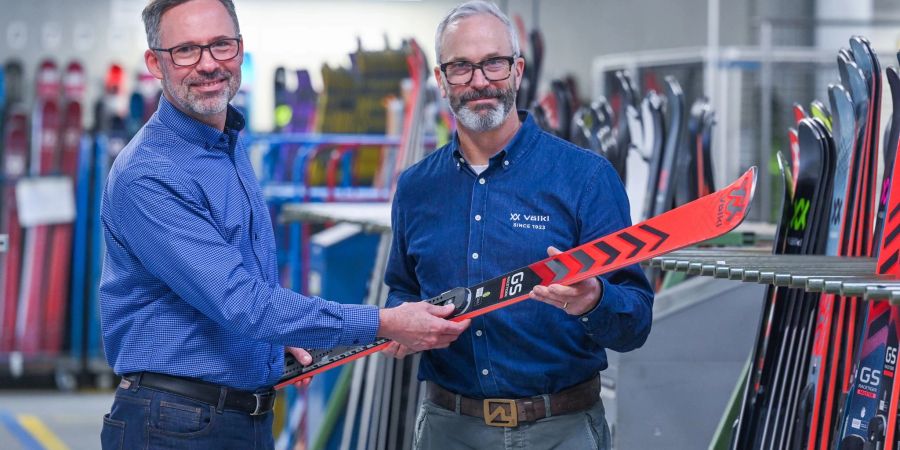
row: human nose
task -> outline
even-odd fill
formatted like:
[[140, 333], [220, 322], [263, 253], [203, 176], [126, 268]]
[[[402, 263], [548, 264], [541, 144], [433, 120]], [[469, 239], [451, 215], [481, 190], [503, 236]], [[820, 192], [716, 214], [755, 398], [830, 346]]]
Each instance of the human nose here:
[[212, 55], [212, 51], [210, 47], [202, 47], [201, 49], [200, 58], [195, 68], [199, 71], [206, 71], [215, 70], [218, 66], [218, 62], [214, 59]]
[[473, 70], [472, 78], [468, 84], [472, 87], [483, 87], [488, 86], [491, 82], [486, 78], [483, 67], [474, 67]]

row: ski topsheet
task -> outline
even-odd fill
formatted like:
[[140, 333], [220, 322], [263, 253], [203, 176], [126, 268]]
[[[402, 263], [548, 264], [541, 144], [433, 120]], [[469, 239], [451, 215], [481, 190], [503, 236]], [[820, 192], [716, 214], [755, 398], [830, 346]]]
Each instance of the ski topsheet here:
[[[754, 166], [725, 188], [640, 223], [581, 245], [558, 255], [540, 261], [468, 288], [455, 288], [427, 301], [438, 305], [453, 304], [456, 308], [449, 318], [458, 321], [482, 315], [527, 299], [534, 286], [556, 284], [569, 285], [597, 276], [694, 244], [719, 236], [735, 228], [745, 217], [754, 193], [756, 181], [756, 169]], [[389, 339], [378, 339], [372, 343], [364, 346], [346, 347], [320, 351], [311, 350], [312, 364], [303, 367], [291, 355], [285, 355], [285, 370], [276, 388], [280, 388], [383, 349], [390, 343]]]

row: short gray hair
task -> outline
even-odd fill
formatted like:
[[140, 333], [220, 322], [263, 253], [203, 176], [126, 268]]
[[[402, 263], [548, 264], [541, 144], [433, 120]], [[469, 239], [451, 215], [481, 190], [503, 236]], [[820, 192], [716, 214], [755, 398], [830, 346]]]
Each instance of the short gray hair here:
[[505, 25], [513, 50], [513, 54], [518, 56], [520, 51], [518, 35], [510, 20], [494, 3], [481, 0], [474, 0], [459, 5], [449, 12], [439, 24], [435, 36], [435, 46], [437, 63], [441, 64], [442, 40], [447, 25], [468, 17], [485, 14], [491, 15], [495, 17]]
[[[161, 17], [165, 12], [174, 7], [188, 2], [193, 0], [150, 0], [142, 13], [142, 17], [144, 24], [147, 37], [148, 46], [151, 48], [157, 48], [161, 45], [160, 34], [160, 25]], [[231, 0], [219, 0], [221, 4], [225, 7], [233, 22], [237, 33], [240, 34], [240, 30], [234, 4]]]

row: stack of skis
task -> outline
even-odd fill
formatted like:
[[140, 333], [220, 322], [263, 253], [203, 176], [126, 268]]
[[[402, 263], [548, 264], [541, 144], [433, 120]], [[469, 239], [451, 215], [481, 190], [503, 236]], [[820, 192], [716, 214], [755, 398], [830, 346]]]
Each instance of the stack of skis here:
[[34, 109], [29, 113], [23, 102], [23, 70], [18, 62], [9, 62], [4, 68], [7, 90], [1, 121], [2, 129], [2, 200], [0, 204], [0, 230], [9, 234], [10, 249], [5, 258], [0, 258], [0, 354], [19, 351], [26, 356], [56, 356], [62, 351], [67, 310], [73, 229], [71, 223], [21, 223], [22, 213], [17, 207], [16, 185], [26, 177], [47, 177], [64, 175], [74, 180], [78, 161], [82, 128], [82, 101], [84, 89], [84, 75], [81, 65], [74, 61], [62, 72], [51, 60], [45, 60], [38, 68]]
[[[864, 302], [858, 299], [770, 286], [764, 298], [763, 312], [744, 387], [739, 416], [733, 427], [732, 449], [818, 449], [897, 449], [898, 383], [894, 383], [900, 325], [900, 310], [885, 301]], [[900, 127], [900, 115], [895, 114], [888, 122], [883, 146], [884, 174], [882, 186], [877, 186], [882, 80], [881, 66], [867, 39], [852, 37], [849, 49], [841, 49], [837, 58], [840, 82], [828, 86], [828, 106], [814, 101], [808, 117], [801, 106], [795, 106], [796, 128], [790, 130], [792, 160], [778, 155], [785, 186], [781, 221], [776, 232], [773, 253], [792, 254], [880, 257], [878, 274], [898, 274], [895, 251], [879, 255], [879, 248], [891, 245], [900, 230], [889, 227], [882, 239], [885, 221], [892, 225], [900, 208], [887, 208]], [[895, 69], [889, 66], [884, 72], [889, 83], [894, 107], [900, 106], [900, 77]], [[840, 274], [841, 267], [826, 267], [829, 273]], [[896, 197], [891, 204], [900, 205]]]
[[[123, 91], [124, 75], [120, 66], [112, 65], [107, 75], [103, 94], [95, 104], [93, 130], [84, 130], [85, 114], [89, 112], [85, 96], [87, 75], [78, 61], [60, 67], [50, 58], [37, 65], [31, 104], [26, 103], [26, 69], [20, 61], [8, 60], [0, 70], [0, 232], [8, 235], [9, 249], [0, 259], [0, 370], [0, 376], [54, 375], [59, 388], [74, 388], [74, 376], [87, 367], [105, 380], [111, 380], [111, 372], [102, 354], [97, 296], [103, 248], [99, 214], [99, 203], [108, 163], [153, 111], [159, 90], [155, 79], [144, 77], [130, 100], [129, 116], [124, 113]], [[24, 197], [22, 185], [36, 190], [53, 192], [58, 202], [22, 201], [22, 210], [16, 196]], [[66, 193], [59, 185], [70, 185], [75, 215], [49, 214], [58, 210], [68, 211]]]
[[685, 96], [678, 81], [672, 76], [664, 77], [664, 96], [651, 89], [641, 101], [630, 75], [619, 70], [614, 75], [609, 99], [601, 95], [590, 104], [578, 108], [571, 123], [570, 141], [605, 156], [611, 163], [626, 185], [632, 206], [632, 221], [637, 223], [715, 191], [713, 180], [711, 151], [712, 133], [715, 120], [711, 105], [706, 98], [698, 98], [687, 115]]
[[[371, 358], [360, 359], [341, 368], [333, 390], [328, 394], [324, 417], [317, 418], [317, 427], [309, 414], [308, 396], [293, 389], [287, 389], [288, 415], [275, 446], [278, 449], [309, 449], [372, 450], [390, 448], [411, 448], [415, 418], [419, 403], [420, 385], [417, 379], [418, 356], [397, 360], [379, 354]], [[428, 67], [422, 50], [414, 40], [408, 42], [408, 64], [411, 88], [405, 100], [400, 144], [390, 168], [395, 171], [391, 179], [396, 180], [399, 172], [425, 156], [424, 127], [427, 87]], [[382, 282], [391, 242], [391, 234], [381, 234], [366, 303], [385, 306], [388, 290]]]

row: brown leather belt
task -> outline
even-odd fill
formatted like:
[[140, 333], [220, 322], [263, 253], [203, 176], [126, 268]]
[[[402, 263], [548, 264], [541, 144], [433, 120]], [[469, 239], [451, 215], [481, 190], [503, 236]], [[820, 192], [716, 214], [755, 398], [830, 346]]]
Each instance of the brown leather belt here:
[[487, 425], [505, 427], [515, 427], [520, 422], [532, 422], [556, 415], [568, 414], [589, 409], [594, 406], [599, 399], [600, 387], [600, 380], [599, 376], [555, 394], [516, 399], [473, 399], [453, 393], [432, 382], [426, 382], [426, 398], [437, 406], [466, 415], [483, 419]]

